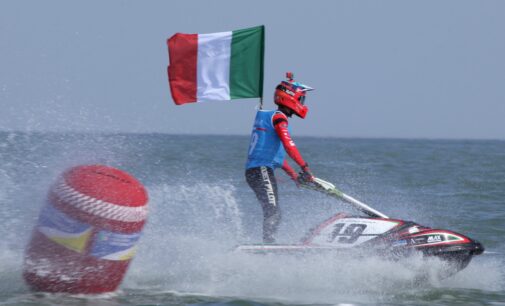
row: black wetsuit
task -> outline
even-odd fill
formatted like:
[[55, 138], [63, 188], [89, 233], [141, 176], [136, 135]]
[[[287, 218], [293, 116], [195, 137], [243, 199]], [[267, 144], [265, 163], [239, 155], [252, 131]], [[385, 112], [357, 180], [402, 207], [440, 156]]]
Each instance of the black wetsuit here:
[[263, 212], [263, 241], [266, 243], [271, 243], [275, 242], [274, 235], [277, 231], [281, 219], [281, 215], [277, 200], [278, 199], [277, 192], [277, 184], [273, 169], [265, 166], [250, 168], [246, 170], [245, 174], [248, 185], [252, 188], [255, 193], [257, 198], [261, 204]]

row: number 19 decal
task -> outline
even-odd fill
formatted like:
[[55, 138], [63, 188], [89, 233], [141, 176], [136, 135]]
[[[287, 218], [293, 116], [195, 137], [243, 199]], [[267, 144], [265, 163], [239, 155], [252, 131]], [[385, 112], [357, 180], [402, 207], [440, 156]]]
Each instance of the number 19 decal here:
[[337, 236], [339, 236], [338, 243], [352, 244], [352, 243], [356, 242], [363, 232], [367, 226], [366, 224], [353, 224], [337, 223], [328, 238], [328, 242], [333, 243]]

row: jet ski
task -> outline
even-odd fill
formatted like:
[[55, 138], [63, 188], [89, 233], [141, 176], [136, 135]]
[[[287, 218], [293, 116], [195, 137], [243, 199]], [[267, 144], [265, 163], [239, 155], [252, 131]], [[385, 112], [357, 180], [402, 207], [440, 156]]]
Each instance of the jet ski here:
[[313, 229], [297, 244], [255, 244], [238, 246], [236, 250], [249, 253], [262, 254], [299, 254], [329, 252], [336, 252], [352, 256], [361, 255], [376, 255], [389, 260], [398, 260], [412, 256], [420, 256], [424, 259], [437, 258], [444, 263], [437, 273], [437, 278], [446, 278], [464, 269], [470, 262], [473, 256], [483, 254], [484, 248], [482, 244], [462, 234], [450, 230], [431, 228], [413, 222], [390, 218], [384, 214], [340, 191], [332, 184], [316, 177], [313, 182], [300, 182], [302, 187], [322, 192], [345, 202], [365, 214], [356, 216], [343, 213], [338, 213], [329, 218]]

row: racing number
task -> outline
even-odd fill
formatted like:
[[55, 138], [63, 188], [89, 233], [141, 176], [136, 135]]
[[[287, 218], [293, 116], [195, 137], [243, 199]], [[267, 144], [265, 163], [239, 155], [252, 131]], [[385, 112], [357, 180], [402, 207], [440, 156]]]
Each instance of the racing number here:
[[255, 148], [255, 147], [257, 144], [259, 137], [258, 133], [254, 132], [251, 137], [250, 147], [249, 151], [249, 155], [251, 155]]
[[348, 225], [344, 223], [338, 223], [334, 225], [334, 229], [328, 238], [328, 242], [333, 242], [337, 236], [342, 236], [344, 237], [339, 237], [338, 242], [341, 243], [345, 243], [350, 244], [356, 242], [359, 237], [363, 232], [367, 226], [366, 224], [350, 224]]

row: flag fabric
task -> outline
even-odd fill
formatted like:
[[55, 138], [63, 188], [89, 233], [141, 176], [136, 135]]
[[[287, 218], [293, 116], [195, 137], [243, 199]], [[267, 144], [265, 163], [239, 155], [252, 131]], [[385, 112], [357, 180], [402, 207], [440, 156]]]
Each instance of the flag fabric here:
[[264, 25], [251, 28], [225, 32], [205, 34], [189, 34], [177, 33], [167, 40], [170, 59], [168, 69], [169, 83], [173, 100], [178, 105], [187, 103], [222, 100], [227, 100], [262, 97], [263, 85], [264, 39]]

